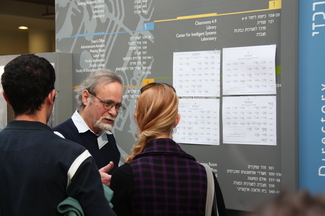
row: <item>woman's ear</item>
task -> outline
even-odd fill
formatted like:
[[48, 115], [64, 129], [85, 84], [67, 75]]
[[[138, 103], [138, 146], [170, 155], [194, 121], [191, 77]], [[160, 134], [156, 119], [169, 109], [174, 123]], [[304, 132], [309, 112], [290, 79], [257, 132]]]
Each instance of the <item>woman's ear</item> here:
[[179, 124], [181, 117], [180, 113], [179, 115], [178, 113], [177, 116], [174, 126], [174, 128]]
[[137, 113], [134, 114], [134, 118], [137, 124], [138, 121], [138, 117]]

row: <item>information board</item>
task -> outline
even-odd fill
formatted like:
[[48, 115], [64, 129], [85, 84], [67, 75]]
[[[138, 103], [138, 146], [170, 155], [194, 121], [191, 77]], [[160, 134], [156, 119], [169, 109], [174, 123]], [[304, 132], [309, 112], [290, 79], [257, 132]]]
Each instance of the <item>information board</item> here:
[[56, 0], [56, 51], [73, 53], [73, 88], [77, 88], [81, 81], [93, 71], [105, 68], [115, 71], [123, 80], [124, 91], [123, 102], [128, 110], [120, 115], [113, 130], [124, 160], [135, 143], [137, 130], [134, 120], [135, 102], [141, 86], [152, 81], [173, 84], [180, 98], [180, 112], [182, 119], [173, 137], [184, 150], [193, 155], [199, 162], [206, 163], [210, 166], [219, 180], [228, 209], [249, 210], [261, 201], [270, 199], [284, 187], [296, 188], [296, 127], [295, 123], [296, 107], [295, 95], [296, 81], [295, 69], [296, 59], [295, 49], [297, 17], [296, 13], [297, 2], [293, 1], [289, 3], [278, 0], [273, 1], [263, 0], [164, 0], [137, 0], [119, 1], [97, 0]]
[[324, 159], [325, 150], [324, 146], [325, 142], [324, 134], [325, 132], [324, 125], [325, 101], [324, 90], [325, 92], [324, 73], [323, 69], [325, 65], [324, 58], [325, 42], [325, 27], [324, 23], [325, 15], [325, 1], [311, 1], [301, 0], [299, 18], [301, 20], [299, 24], [299, 108], [299, 115], [299, 147], [300, 151], [299, 158], [299, 184], [301, 189], [307, 189], [314, 194], [325, 192], [324, 177], [325, 179], [325, 157]]

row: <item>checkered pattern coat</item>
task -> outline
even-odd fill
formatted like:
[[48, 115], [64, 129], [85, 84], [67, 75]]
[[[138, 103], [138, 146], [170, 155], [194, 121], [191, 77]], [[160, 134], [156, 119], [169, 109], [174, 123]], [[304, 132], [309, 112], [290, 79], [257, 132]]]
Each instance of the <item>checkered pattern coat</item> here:
[[[111, 189], [115, 192], [112, 201], [114, 206], [113, 210], [119, 215], [128, 216], [128, 215], [139, 216], [158, 216], [163, 215], [174, 216], [204, 216], [205, 212], [207, 181], [206, 172], [203, 166], [196, 161], [195, 158], [183, 151], [177, 143], [170, 139], [157, 139], [148, 143], [143, 152], [135, 156], [132, 162], [123, 164], [113, 173], [111, 181]], [[215, 188], [217, 197], [219, 216], [226, 216], [226, 211], [222, 194], [217, 180], [215, 178]]]

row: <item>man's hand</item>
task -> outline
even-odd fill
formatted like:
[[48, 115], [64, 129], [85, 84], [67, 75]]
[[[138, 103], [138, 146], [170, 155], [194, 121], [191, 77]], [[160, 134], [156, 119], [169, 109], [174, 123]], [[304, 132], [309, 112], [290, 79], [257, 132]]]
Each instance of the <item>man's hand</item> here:
[[99, 168], [100, 177], [101, 175], [101, 180], [103, 184], [109, 187], [110, 185], [111, 177], [112, 176], [107, 173], [112, 169], [113, 169], [114, 165], [115, 164], [111, 161], [108, 165], [105, 166], [100, 169]]

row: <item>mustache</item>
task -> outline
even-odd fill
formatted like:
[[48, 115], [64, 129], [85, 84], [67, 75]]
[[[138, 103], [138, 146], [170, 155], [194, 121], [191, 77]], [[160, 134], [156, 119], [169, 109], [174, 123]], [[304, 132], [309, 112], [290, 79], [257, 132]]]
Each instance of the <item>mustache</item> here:
[[102, 120], [105, 119], [115, 121], [115, 118], [107, 116], [103, 116], [98, 120]]

